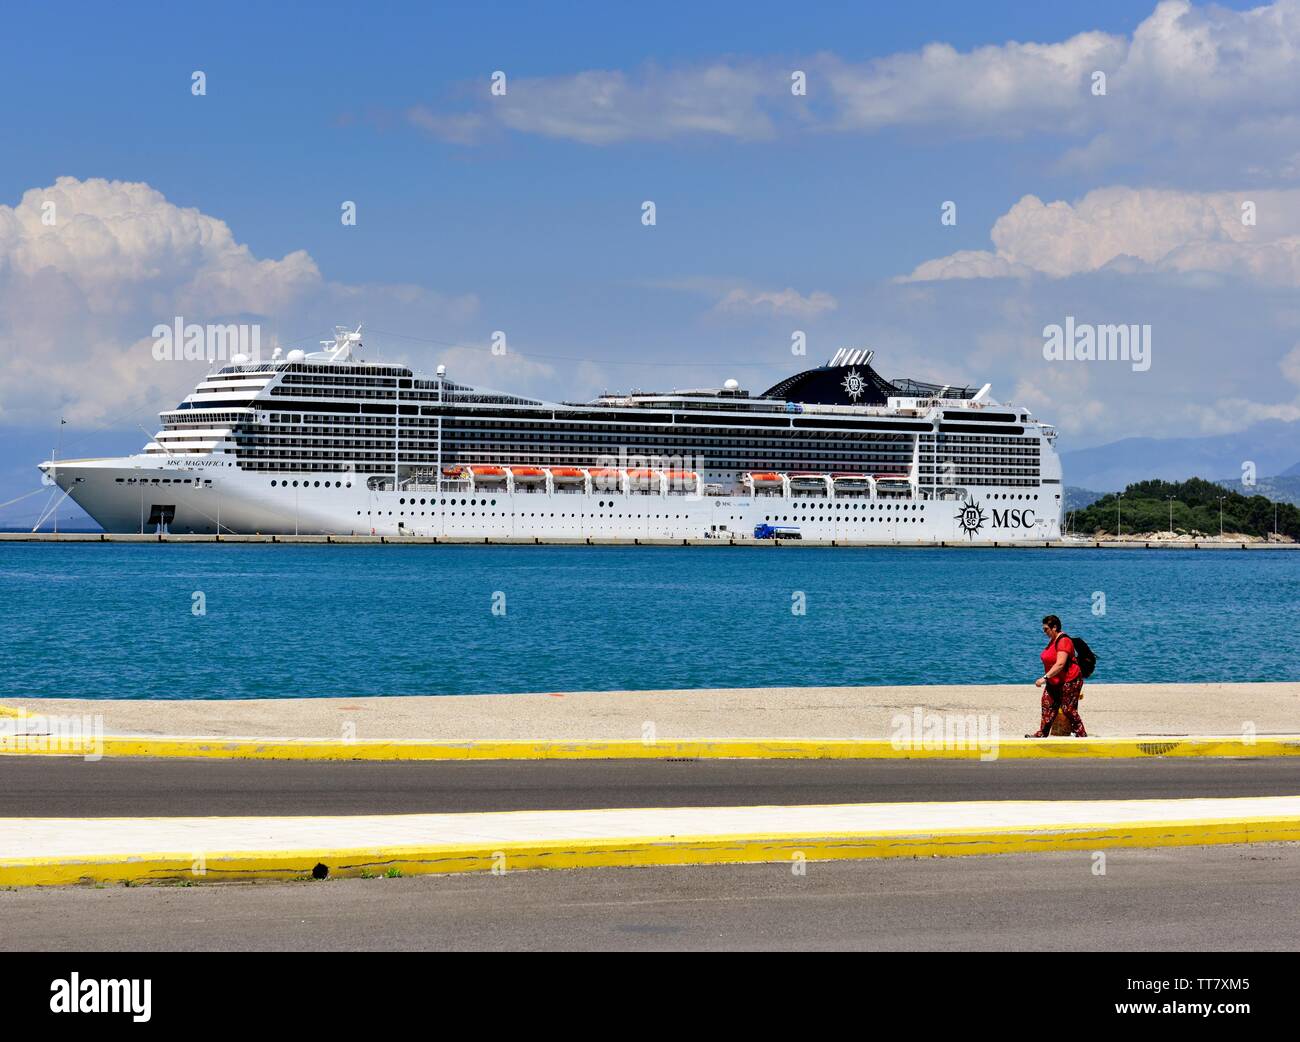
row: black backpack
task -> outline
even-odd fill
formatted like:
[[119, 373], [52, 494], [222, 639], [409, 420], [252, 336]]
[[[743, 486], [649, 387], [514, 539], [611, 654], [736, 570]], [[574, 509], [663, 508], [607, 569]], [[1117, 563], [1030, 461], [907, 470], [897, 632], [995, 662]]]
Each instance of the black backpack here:
[[1080, 669], [1082, 678], [1088, 678], [1094, 673], [1097, 662], [1097, 655], [1081, 637], [1074, 636], [1070, 638], [1075, 648], [1075, 657]]

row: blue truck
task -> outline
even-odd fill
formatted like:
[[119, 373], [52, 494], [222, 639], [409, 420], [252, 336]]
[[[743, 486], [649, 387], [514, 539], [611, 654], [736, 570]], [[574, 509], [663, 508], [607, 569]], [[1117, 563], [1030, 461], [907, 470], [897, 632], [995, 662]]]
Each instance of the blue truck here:
[[753, 535], [755, 539], [801, 539], [801, 534], [798, 526], [782, 525], [775, 525], [767, 523], [761, 523], [755, 526]]

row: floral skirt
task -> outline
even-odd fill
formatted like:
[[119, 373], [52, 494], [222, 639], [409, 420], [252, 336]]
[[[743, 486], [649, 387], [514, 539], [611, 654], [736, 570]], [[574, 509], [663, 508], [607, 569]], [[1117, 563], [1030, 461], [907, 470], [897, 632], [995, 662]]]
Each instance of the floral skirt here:
[[1053, 720], [1059, 710], [1070, 726], [1070, 733], [1078, 737], [1088, 737], [1078, 709], [1078, 702], [1082, 696], [1083, 678], [1079, 678], [1056, 685], [1049, 683], [1045, 685], [1041, 702], [1042, 714], [1038, 736], [1046, 736], [1050, 734]]

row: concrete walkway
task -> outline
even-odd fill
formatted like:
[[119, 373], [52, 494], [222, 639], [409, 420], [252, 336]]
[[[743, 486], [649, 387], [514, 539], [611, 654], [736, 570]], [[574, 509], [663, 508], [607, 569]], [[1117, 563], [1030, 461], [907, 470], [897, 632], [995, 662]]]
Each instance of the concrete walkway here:
[[0, 819], [0, 885], [64, 884], [80, 880], [239, 879], [382, 873], [489, 871], [610, 865], [693, 864], [884, 857], [949, 856], [1020, 851], [1287, 841], [1300, 840], [1300, 796], [1175, 800], [1033, 801], [631, 809], [327, 817], [70, 818]]
[[[387, 739], [487, 740], [496, 739], [633, 741], [724, 738], [892, 738], [901, 715], [923, 714], [997, 716], [1003, 738], [1022, 735], [1038, 726], [1040, 691], [1028, 683], [1017, 685], [833, 687], [546, 693], [492, 695], [170, 701], [2, 698], [0, 706], [24, 707], [31, 713], [73, 716], [102, 715], [104, 734], [378, 740]], [[1091, 735], [1103, 737], [1186, 735], [1300, 734], [1300, 682], [1226, 684], [1087, 684], [1081, 711]]]

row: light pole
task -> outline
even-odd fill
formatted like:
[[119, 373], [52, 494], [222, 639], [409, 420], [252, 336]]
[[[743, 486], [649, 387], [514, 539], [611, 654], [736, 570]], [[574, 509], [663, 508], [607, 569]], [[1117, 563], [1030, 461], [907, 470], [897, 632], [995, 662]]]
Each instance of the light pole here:
[[1169, 503], [1169, 534], [1173, 536], [1173, 519], [1172, 510], [1175, 497], [1171, 495], [1165, 497]]
[[1123, 493], [1118, 493], [1116, 498], [1117, 514], [1117, 528], [1116, 537], [1121, 539], [1122, 535], [1121, 508]]
[[1221, 541], [1224, 537], [1223, 506], [1223, 502], [1226, 497], [1222, 496], [1216, 497], [1220, 505], [1220, 535]]

